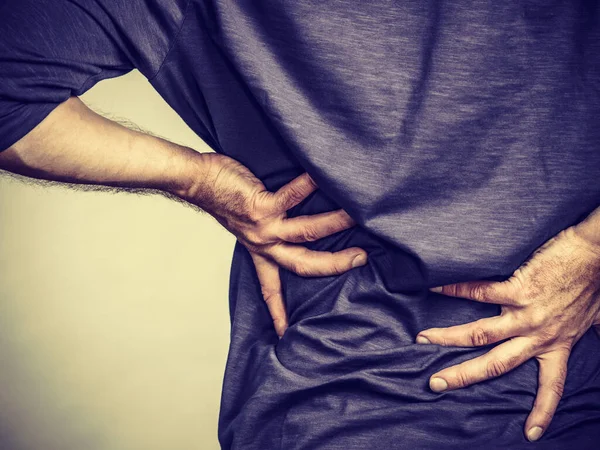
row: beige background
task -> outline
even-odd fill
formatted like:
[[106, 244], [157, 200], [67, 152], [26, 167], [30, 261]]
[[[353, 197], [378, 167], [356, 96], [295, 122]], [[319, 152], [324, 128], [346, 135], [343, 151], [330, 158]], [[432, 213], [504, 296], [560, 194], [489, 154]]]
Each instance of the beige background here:
[[[143, 196], [126, 193], [81, 192], [64, 188], [34, 186], [0, 175], [0, 447], [9, 450], [166, 450], [217, 449], [217, 423], [221, 389], [229, 339], [228, 292], [229, 268], [235, 239], [210, 216], [157, 195]], [[128, 120], [162, 137], [204, 151], [210, 150], [176, 115], [137, 71], [122, 77], [101, 82], [81, 97], [89, 106]]]

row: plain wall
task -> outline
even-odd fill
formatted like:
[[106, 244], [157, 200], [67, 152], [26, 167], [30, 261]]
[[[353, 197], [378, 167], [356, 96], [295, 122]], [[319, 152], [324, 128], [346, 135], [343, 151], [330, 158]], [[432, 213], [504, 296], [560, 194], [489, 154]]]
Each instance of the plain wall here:
[[[8, 450], [167, 450], [218, 449], [217, 424], [220, 396], [229, 340], [228, 289], [229, 270], [235, 239], [210, 216], [158, 195], [74, 191], [63, 187], [30, 185], [0, 174], [0, 448]], [[202, 151], [211, 151], [170, 108], [137, 71], [120, 78], [102, 81], [81, 98], [87, 105], [114, 116], [124, 118], [157, 135]]]

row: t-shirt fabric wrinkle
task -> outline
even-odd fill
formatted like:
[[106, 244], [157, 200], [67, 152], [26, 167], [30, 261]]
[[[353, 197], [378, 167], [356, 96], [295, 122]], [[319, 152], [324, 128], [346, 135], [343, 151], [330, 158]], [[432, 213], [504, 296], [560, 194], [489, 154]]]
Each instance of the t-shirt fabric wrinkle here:
[[537, 392], [537, 363], [532, 359], [503, 376], [456, 391], [434, 394], [427, 385], [430, 374], [487, 352], [492, 346], [468, 348], [417, 345], [413, 342], [419, 330], [460, 324], [499, 314], [499, 306], [429, 293], [427, 287], [475, 279], [504, 280], [550, 237], [581, 220], [600, 204], [600, 14], [597, 1], [508, 0], [504, 2], [472, 1], [321, 1], [267, 2], [244, 0], [6, 0], [0, 4], [0, 151], [11, 146], [71, 95], [80, 95], [99, 81], [139, 69], [163, 98], [212, 149], [241, 161], [273, 191], [306, 170], [321, 188], [289, 212], [290, 217], [344, 208], [359, 226], [305, 245], [311, 249], [333, 251], [357, 245], [369, 251], [369, 264], [336, 277], [304, 278], [280, 269], [290, 326], [281, 340], [276, 337], [248, 251], [236, 243], [232, 261], [230, 287], [231, 340], [223, 385], [218, 434], [223, 449], [418, 449], [501, 448], [521, 449], [596, 448], [600, 427], [600, 338], [590, 329], [572, 349], [563, 399], [549, 428], [538, 442], [528, 443], [522, 429]]

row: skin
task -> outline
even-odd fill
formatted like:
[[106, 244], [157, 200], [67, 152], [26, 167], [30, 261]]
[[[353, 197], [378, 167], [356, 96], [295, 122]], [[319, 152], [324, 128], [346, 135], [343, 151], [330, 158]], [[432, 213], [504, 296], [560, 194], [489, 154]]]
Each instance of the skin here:
[[[0, 169], [38, 179], [116, 187], [154, 189], [199, 207], [209, 213], [238, 239], [250, 252], [276, 332], [281, 337], [288, 325], [279, 275], [280, 266], [306, 277], [336, 275], [367, 263], [367, 253], [356, 246], [334, 253], [310, 251], [300, 244], [318, 239], [354, 226], [355, 222], [342, 210], [288, 219], [286, 211], [302, 201], [319, 187], [306, 172], [274, 192], [270, 192], [247, 168], [227, 156], [211, 153], [202, 153], [122, 126], [95, 113], [74, 97], [55, 108], [39, 125], [8, 149], [0, 153]], [[506, 373], [534, 356], [539, 362], [539, 387], [533, 409], [525, 424], [526, 435], [531, 440], [539, 439], [550, 423], [561, 397], [567, 372], [567, 361], [573, 346], [592, 325], [600, 325], [600, 207], [581, 223], [562, 231], [537, 250], [509, 279], [502, 282], [474, 281], [433, 288], [445, 295], [502, 305], [500, 316], [448, 328], [432, 328], [418, 333], [417, 342], [442, 345], [479, 346], [504, 341], [482, 356], [436, 373], [430, 379], [430, 387], [437, 392], [445, 383], [447, 390], [458, 389]]]
[[299, 203], [318, 188], [310, 176], [304, 173], [275, 192], [268, 191], [262, 182], [245, 167], [233, 159], [226, 156], [212, 153], [200, 153], [156, 137], [124, 127], [93, 112], [74, 96], [57, 107], [29, 133], [8, 149], [0, 152], [0, 169], [34, 178], [78, 184], [89, 184], [127, 188], [143, 188], [156, 189], [199, 207], [213, 216], [250, 251], [265, 300], [273, 320], [276, 333], [281, 337], [288, 325], [279, 276], [279, 265], [304, 277], [336, 275], [367, 263], [367, 254], [362, 248], [352, 247], [335, 253], [311, 251], [299, 244], [318, 239], [354, 226], [355, 222], [342, 210], [287, 219], [286, 211]]
[[319, 239], [354, 226], [355, 222], [342, 210], [292, 218], [286, 218], [286, 211], [299, 203], [318, 188], [316, 184], [308, 174], [303, 174], [273, 193], [268, 191], [263, 184], [245, 167], [233, 159], [216, 154], [205, 154], [209, 160], [206, 179], [189, 192], [186, 197], [212, 215], [248, 249], [255, 265], [263, 296], [272, 317], [277, 334], [281, 338], [288, 325], [279, 273], [279, 265], [302, 276], [324, 276], [340, 274], [367, 263], [367, 253], [356, 246], [337, 252], [312, 251], [298, 244]]
[[481, 319], [471, 323], [444, 328], [432, 328], [419, 332], [416, 343], [449, 346], [476, 347], [504, 341], [482, 356], [444, 369], [430, 377], [430, 388], [437, 392], [458, 389], [505, 374], [531, 358], [536, 358], [539, 364], [538, 389], [535, 401], [524, 427], [526, 437], [531, 441], [539, 439], [549, 426], [562, 396], [567, 372], [567, 361], [574, 345], [590, 327], [600, 325], [600, 238], [600, 207], [582, 223], [563, 230], [540, 247], [505, 282], [475, 281], [451, 284], [429, 289], [445, 295], [501, 305], [501, 314], [494, 317]]

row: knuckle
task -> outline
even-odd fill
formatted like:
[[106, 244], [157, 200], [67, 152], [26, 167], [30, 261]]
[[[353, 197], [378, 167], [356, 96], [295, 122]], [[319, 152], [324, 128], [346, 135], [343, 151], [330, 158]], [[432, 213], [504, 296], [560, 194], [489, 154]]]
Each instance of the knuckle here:
[[319, 239], [318, 233], [315, 227], [311, 225], [307, 225], [302, 229], [301, 236], [304, 241], [315, 241]]
[[[546, 323], [546, 319], [544, 312], [539, 309], [535, 309], [531, 311], [528, 322], [529, 322], [530, 326], [534, 328], [539, 328]], [[548, 334], [549, 332], [548, 328], [547, 329], [543, 331]]]
[[271, 304], [277, 300], [279, 296], [277, 292], [271, 290], [263, 289], [262, 292], [263, 298], [265, 302], [266, 303], [270, 305]]
[[507, 281], [512, 287], [513, 292], [519, 296], [524, 297], [527, 292], [527, 285], [524, 279], [523, 270], [521, 266], [514, 271], [512, 275]]
[[551, 392], [559, 398], [563, 398], [562, 397], [564, 393], [564, 383], [559, 379], [554, 379], [549, 383], [548, 387]]
[[490, 290], [489, 286], [484, 285], [480, 284], [477, 284], [473, 286], [472, 285], [470, 294], [474, 299], [486, 302], [490, 299]]
[[271, 199], [273, 194], [267, 191], [263, 191], [253, 195], [248, 202], [248, 206], [244, 208], [233, 205], [245, 222], [255, 224], [272, 214], [269, 206], [272, 201]]
[[[557, 335], [556, 330], [552, 327], [547, 327], [545, 328], [539, 328], [536, 334], [536, 340], [538, 345], [544, 347], [542, 346], [547, 346], [553, 344], [557, 339]], [[533, 326], [538, 329], [539, 325], [534, 325]]]
[[507, 372], [507, 367], [505, 363], [498, 359], [493, 359], [486, 363], [485, 373], [488, 378], [494, 378], [502, 375]]
[[304, 197], [302, 191], [295, 186], [289, 186], [284, 195], [280, 196], [279, 208], [283, 208], [287, 207], [289, 203], [297, 203], [301, 201]]
[[267, 238], [266, 233], [262, 230], [250, 230], [245, 233], [244, 238], [247, 243], [254, 247], [260, 247], [269, 243], [269, 239]]
[[539, 352], [543, 350], [547, 347], [548, 343], [548, 341], [546, 340], [538, 334], [531, 337], [531, 345], [533, 349]]
[[453, 284], [446, 285], [443, 289], [444, 289], [448, 291], [448, 295], [453, 296], [459, 296], [459, 284], [457, 283]]
[[470, 335], [470, 338], [472, 346], [483, 346], [489, 344], [489, 336], [485, 329], [481, 327], [476, 327]]
[[471, 384], [470, 382], [471, 378], [466, 372], [462, 371], [458, 371], [455, 375], [455, 379], [457, 387], [461, 387], [459, 388], [465, 387]]
[[260, 255], [266, 256], [270, 254], [270, 250], [272, 246], [272, 243], [263, 240], [257, 236], [249, 235], [246, 233], [239, 236], [237, 240], [247, 248], [251, 252]]

